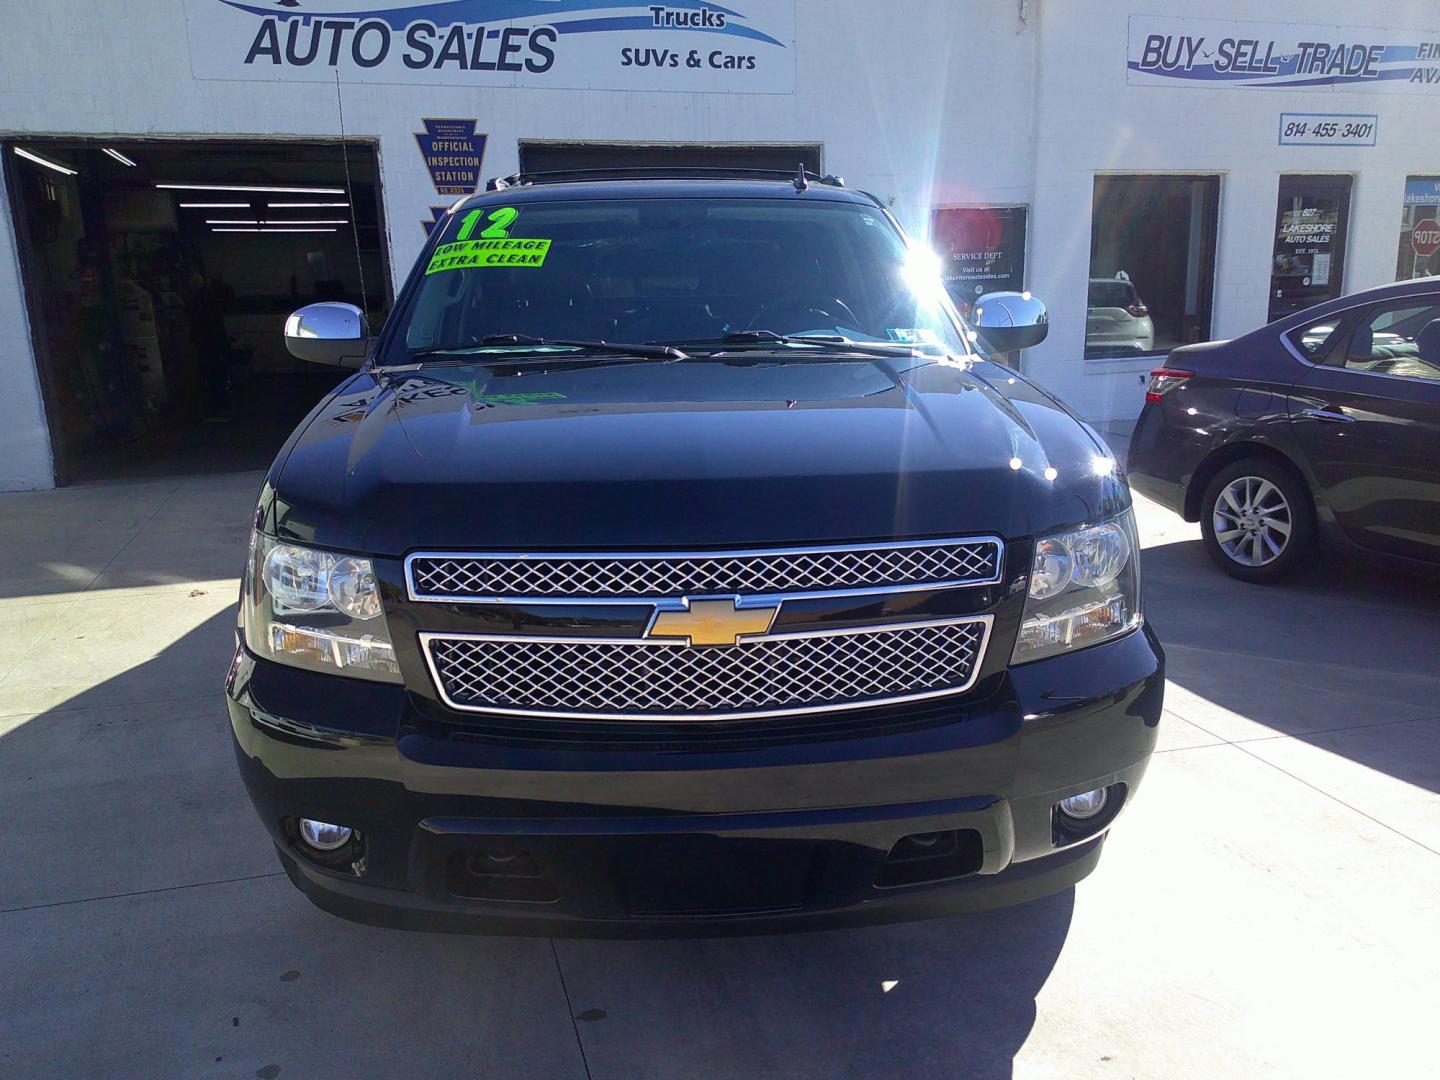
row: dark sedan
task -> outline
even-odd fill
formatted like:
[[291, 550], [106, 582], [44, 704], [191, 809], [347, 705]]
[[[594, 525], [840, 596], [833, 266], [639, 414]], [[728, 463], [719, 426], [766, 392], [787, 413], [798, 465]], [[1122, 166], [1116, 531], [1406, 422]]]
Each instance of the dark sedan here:
[[1153, 371], [1128, 461], [1132, 487], [1202, 525], [1206, 549], [1220, 567], [1239, 579], [1261, 583], [1280, 579], [1317, 546], [1362, 551], [1402, 568], [1433, 573], [1440, 564], [1440, 277], [1389, 285], [1336, 299], [1232, 340], [1180, 347], [1171, 353], [1164, 368]]

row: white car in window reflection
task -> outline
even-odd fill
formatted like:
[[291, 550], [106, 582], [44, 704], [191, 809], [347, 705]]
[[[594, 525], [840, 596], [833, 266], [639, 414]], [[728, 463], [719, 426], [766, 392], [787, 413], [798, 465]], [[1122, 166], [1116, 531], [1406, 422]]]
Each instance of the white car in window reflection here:
[[1089, 285], [1086, 340], [1086, 350], [1146, 353], [1154, 350], [1154, 326], [1147, 307], [1130, 281], [1123, 278], [1090, 278]]

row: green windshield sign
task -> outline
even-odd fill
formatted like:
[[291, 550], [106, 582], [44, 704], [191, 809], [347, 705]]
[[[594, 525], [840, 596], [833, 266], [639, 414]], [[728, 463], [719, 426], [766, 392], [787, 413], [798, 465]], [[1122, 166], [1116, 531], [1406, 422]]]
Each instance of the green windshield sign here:
[[[461, 219], [454, 240], [437, 247], [426, 269], [426, 275], [449, 270], [465, 269], [542, 267], [551, 243], [551, 239], [511, 238], [509, 230], [519, 216], [519, 211], [512, 207], [502, 207], [488, 212], [483, 209], [472, 210]], [[479, 239], [470, 239], [483, 220], [487, 224], [479, 232]]]
[[460, 241], [438, 245], [426, 269], [427, 275], [448, 270], [511, 267], [542, 267], [551, 243], [549, 239], [514, 239]]

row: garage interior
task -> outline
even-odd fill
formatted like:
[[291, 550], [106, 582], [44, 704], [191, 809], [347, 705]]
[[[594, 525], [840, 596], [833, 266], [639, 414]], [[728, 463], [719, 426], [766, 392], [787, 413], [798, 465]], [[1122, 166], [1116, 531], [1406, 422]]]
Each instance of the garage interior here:
[[264, 468], [312, 405], [347, 373], [295, 360], [284, 348], [281, 330], [286, 314], [305, 303], [332, 299], [361, 305], [378, 329], [390, 302], [376, 147], [368, 141], [34, 140], [6, 145], [4, 159], [41, 382], [54, 449], [57, 483]]

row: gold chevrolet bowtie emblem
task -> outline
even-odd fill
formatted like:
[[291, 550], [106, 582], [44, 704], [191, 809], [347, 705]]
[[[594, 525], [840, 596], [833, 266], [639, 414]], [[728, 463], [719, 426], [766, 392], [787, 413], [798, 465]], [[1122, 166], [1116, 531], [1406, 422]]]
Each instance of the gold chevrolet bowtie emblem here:
[[686, 610], [664, 610], [657, 612], [647, 633], [649, 638], [684, 638], [692, 645], [737, 645], [741, 636], [767, 633], [778, 611], [778, 607], [739, 607], [736, 598], [702, 600], [686, 600]]

